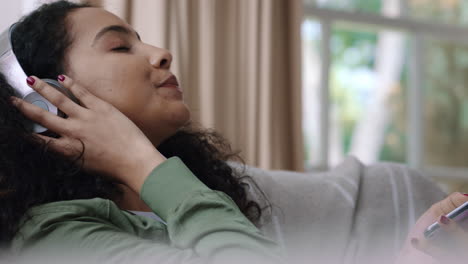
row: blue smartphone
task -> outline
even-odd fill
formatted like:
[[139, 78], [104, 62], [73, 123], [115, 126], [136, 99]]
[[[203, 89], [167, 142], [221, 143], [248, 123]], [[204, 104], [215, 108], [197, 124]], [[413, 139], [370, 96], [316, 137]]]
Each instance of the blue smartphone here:
[[[464, 229], [468, 230], [468, 202], [465, 202], [464, 204], [455, 209], [447, 215], [448, 218], [453, 220]], [[428, 239], [434, 237], [440, 228], [439, 222], [435, 222], [435, 223], [428, 227], [424, 232], [424, 236]]]

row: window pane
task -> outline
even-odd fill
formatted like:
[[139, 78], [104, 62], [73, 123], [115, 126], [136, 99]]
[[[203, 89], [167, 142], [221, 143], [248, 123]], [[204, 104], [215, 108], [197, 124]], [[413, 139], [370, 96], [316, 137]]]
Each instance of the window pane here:
[[305, 148], [305, 168], [309, 168], [313, 165], [317, 164], [320, 158], [317, 156], [319, 152], [319, 124], [317, 120], [319, 120], [319, 107], [320, 105], [318, 92], [320, 88], [320, 76], [321, 58], [320, 54], [321, 38], [321, 33], [322, 29], [320, 23], [311, 19], [305, 19], [302, 26], [303, 68], [303, 86], [303, 125]]
[[331, 154], [330, 159], [332, 166], [342, 160], [346, 154], [353, 154], [366, 163], [382, 160], [404, 162], [406, 161], [406, 98], [405, 94], [406, 78], [406, 63], [405, 59], [406, 47], [406, 36], [400, 33], [385, 31], [375, 32], [356, 30], [335, 26], [332, 33], [332, 51], [333, 59], [331, 71], [331, 120], [330, 124], [331, 146]]
[[[368, 163], [380, 160], [406, 162], [406, 90], [407, 68], [405, 59], [406, 47], [406, 37], [400, 33], [363, 31], [357, 28], [352, 30], [348, 24], [345, 28], [338, 25], [332, 28], [331, 39], [330, 97], [329, 156], [330, 165], [335, 165], [344, 159], [347, 154], [354, 154], [363, 161]], [[302, 26], [303, 42], [303, 77], [303, 91], [304, 129], [306, 156], [306, 163], [308, 168], [318, 160], [319, 134], [319, 112], [320, 66], [321, 25], [307, 18]]]
[[[385, 31], [377, 32], [361, 30], [357, 27], [351, 30], [348, 24], [345, 28], [338, 25], [332, 28], [331, 37], [330, 101], [329, 152], [330, 165], [335, 165], [344, 159], [347, 154], [354, 154], [363, 161], [368, 163], [382, 160], [402, 162], [406, 162], [406, 92], [405, 87], [407, 76], [405, 56], [406, 50], [406, 38], [403, 34]], [[320, 64], [321, 27], [319, 23], [307, 18], [302, 27], [303, 51], [303, 95], [304, 131], [307, 168], [316, 164], [320, 139], [319, 127], [320, 105], [319, 97], [320, 81]]]
[[[321, 7], [346, 11], [355, 11], [375, 13], [380, 13], [381, 7], [381, 0], [315, 0], [315, 6]], [[310, 4], [311, 0], [305, 0], [305, 4]], [[393, 1], [395, 0], [390, 0]]]
[[410, 17], [422, 20], [427, 20], [433, 22], [438, 22], [450, 24], [468, 25], [468, 1], [464, 0], [407, 0], [410, 13]]
[[468, 167], [468, 49], [467, 45], [456, 44], [433, 40], [427, 41], [425, 71], [426, 75], [425, 132], [425, 165], [438, 166], [457, 166]]
[[359, 12], [379, 14], [393, 18], [402, 16], [406, 16], [413, 19], [431, 22], [437, 22], [449, 24], [464, 25], [468, 25], [468, 1], [464, 0], [303, 0], [305, 5], [332, 9], [353, 12]]

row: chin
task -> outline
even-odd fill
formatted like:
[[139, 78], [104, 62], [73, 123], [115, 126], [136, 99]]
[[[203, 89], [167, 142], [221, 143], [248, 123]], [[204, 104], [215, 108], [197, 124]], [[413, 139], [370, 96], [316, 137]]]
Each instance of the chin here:
[[191, 119], [191, 115], [190, 111], [188, 107], [185, 103], [182, 102], [181, 104], [177, 105], [176, 110], [175, 108], [173, 112], [172, 110], [171, 122], [173, 127], [177, 128], [177, 130], [181, 127], [187, 124]]
[[[159, 135], [155, 137], [156, 141], [151, 140], [157, 147], [160, 143], [173, 135], [183, 127], [189, 124], [191, 120], [191, 115], [189, 109], [184, 103], [183, 105], [179, 106], [175, 109], [171, 109], [171, 116], [166, 120], [164, 125], [160, 124], [155, 129]], [[164, 129], [160, 129], [163, 125]]]

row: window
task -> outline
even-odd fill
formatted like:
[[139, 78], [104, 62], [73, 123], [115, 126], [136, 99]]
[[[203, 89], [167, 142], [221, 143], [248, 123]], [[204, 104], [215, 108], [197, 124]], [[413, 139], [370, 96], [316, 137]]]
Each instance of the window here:
[[303, 94], [304, 132], [306, 148], [306, 169], [326, 169], [342, 161], [346, 155], [355, 155], [365, 163], [380, 161], [390, 161], [406, 163], [414, 168], [424, 170], [431, 176], [468, 179], [468, 1], [454, 0], [304, 0], [305, 15], [302, 27], [303, 51]]

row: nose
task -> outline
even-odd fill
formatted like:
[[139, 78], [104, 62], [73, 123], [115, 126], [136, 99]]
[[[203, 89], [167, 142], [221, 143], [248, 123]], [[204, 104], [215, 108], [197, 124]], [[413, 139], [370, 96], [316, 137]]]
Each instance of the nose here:
[[150, 52], [150, 62], [152, 66], [156, 68], [169, 69], [171, 65], [172, 61], [172, 55], [168, 50], [152, 46], [151, 45]]

